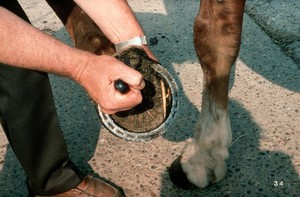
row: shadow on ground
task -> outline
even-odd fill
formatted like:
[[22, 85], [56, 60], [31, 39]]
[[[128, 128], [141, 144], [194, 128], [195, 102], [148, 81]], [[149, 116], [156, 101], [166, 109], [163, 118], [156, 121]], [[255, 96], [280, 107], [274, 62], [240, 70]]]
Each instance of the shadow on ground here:
[[[230, 99], [230, 113], [233, 132], [233, 139], [239, 139], [230, 148], [230, 157], [228, 161], [228, 173], [225, 180], [204, 190], [185, 191], [172, 186], [166, 172], [161, 175], [161, 191], [160, 196], [164, 197], [207, 196], [294, 196], [299, 195], [299, 176], [292, 165], [290, 157], [286, 153], [258, 150], [261, 129], [252, 118], [250, 112], [246, 110], [240, 102]], [[190, 101], [184, 91], [180, 78], [181, 73], [175, 70], [173, 64], [178, 64], [177, 68], [184, 67], [186, 62], [197, 62], [192, 43], [192, 29], [193, 21], [198, 9], [199, 2], [181, 0], [177, 1], [165, 0], [164, 3], [167, 11], [167, 15], [151, 13], [136, 13], [150, 38], [155, 38], [158, 42], [150, 42], [150, 47], [164, 65], [174, 77], [179, 86], [180, 96], [180, 111], [170, 129], [163, 137], [167, 140], [177, 142], [184, 141], [193, 136], [193, 128], [199, 114], [198, 109]], [[99, 137], [100, 123], [93, 105], [84, 91], [75, 83], [52, 75], [51, 80], [57, 107], [61, 124], [69, 146], [70, 154], [75, 163], [86, 173], [95, 173], [87, 163], [93, 156]], [[299, 92], [299, 69], [289, 67], [289, 65], [283, 65], [277, 68], [273, 64], [275, 58], [271, 51], [266, 51], [259, 37], [248, 23], [250, 18], [246, 18], [244, 27], [243, 42], [248, 43], [243, 45], [240, 55], [251, 69], [276, 84], [293, 91]], [[0, 173], [1, 182], [0, 189], [0, 196], [25, 196], [26, 192], [25, 175], [9, 146], [8, 145], [3, 168]], [[68, 42], [64, 30], [60, 30], [56, 36]], [[201, 84], [195, 92], [200, 95]], [[234, 78], [231, 79], [231, 87], [234, 82]]]
[[281, 152], [265, 151], [259, 150], [259, 144], [261, 128], [253, 120], [250, 112], [245, 109], [241, 104], [233, 100], [230, 100], [230, 111], [231, 123], [233, 134], [233, 139], [237, 140], [230, 148], [230, 156], [228, 159], [228, 171], [224, 180], [203, 190], [199, 189], [195, 190], [183, 190], [176, 188], [172, 183], [171, 185], [167, 170], [162, 176], [162, 183], [160, 196], [164, 197], [207, 196], [259, 196], [271, 196], [278, 197], [297, 196], [300, 192], [299, 188], [300, 188], [299, 176], [291, 162], [290, 157], [286, 154]]
[[[295, 196], [299, 195], [300, 182], [298, 174], [291, 162], [290, 156], [283, 152], [259, 150], [259, 144], [261, 133], [261, 129], [252, 118], [251, 113], [239, 102], [232, 100], [230, 102], [230, 111], [233, 133], [233, 139], [239, 139], [230, 149], [230, 157], [228, 160], [228, 173], [224, 181], [204, 190], [188, 191], [181, 190], [173, 186], [170, 182], [167, 171], [162, 176], [162, 183], [160, 196], [172, 197], [187, 196]], [[145, 27], [151, 37], [156, 39], [157, 43], [153, 44], [152, 48], [160, 59], [163, 65], [171, 65], [174, 63], [182, 64], [188, 61], [197, 61], [192, 48], [192, 32], [193, 18], [197, 11], [198, 5], [198, 1], [180, 1], [175, 5], [173, 1], [165, 0], [164, 3], [167, 11], [167, 15], [148, 13], [138, 13], [137, 15], [141, 22]], [[275, 53], [261, 41], [261, 36], [256, 33], [266, 34], [263, 32], [257, 31], [258, 27], [248, 24], [249, 17], [245, 16], [243, 35], [243, 42], [240, 57], [251, 69], [274, 84], [295, 92], [300, 92], [299, 69], [294, 64], [288, 65], [293, 61], [286, 57], [286, 64], [275, 63], [279, 52]], [[175, 141], [183, 141], [192, 136], [193, 126], [199, 115], [198, 111], [189, 103], [189, 99], [183, 95], [182, 112], [176, 120], [172, 129], [163, 136], [168, 140]], [[233, 67], [230, 87], [234, 84], [235, 69]], [[187, 122], [191, 123], [189, 128], [184, 128], [177, 125], [186, 125]], [[168, 67], [173, 74], [179, 75]], [[183, 85], [179, 81], [180, 88]]]

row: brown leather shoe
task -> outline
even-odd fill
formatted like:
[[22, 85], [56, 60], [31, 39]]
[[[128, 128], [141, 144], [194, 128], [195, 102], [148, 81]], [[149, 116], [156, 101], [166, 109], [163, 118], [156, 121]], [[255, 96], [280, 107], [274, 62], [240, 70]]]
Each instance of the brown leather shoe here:
[[[121, 190], [116, 187], [101, 180], [94, 178], [91, 176], [86, 176], [80, 184], [75, 188], [63, 193], [51, 196], [52, 197], [123, 197], [125, 196]], [[41, 196], [35, 195], [35, 197], [43, 197]]]

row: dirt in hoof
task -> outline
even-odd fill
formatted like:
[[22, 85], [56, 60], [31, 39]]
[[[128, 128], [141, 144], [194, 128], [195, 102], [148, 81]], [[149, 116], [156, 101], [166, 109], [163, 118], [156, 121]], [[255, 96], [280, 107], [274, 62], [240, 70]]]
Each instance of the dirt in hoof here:
[[124, 129], [131, 132], [148, 132], [157, 128], [162, 124], [168, 116], [170, 112], [172, 103], [172, 99], [171, 90], [168, 84], [162, 76], [155, 70], [155, 66], [152, 65], [158, 65], [158, 62], [154, 61], [147, 56], [143, 49], [134, 47], [125, 50], [115, 57], [132, 68], [140, 72], [143, 76], [143, 78], [146, 84], [144, 89], [141, 91], [143, 98], [142, 103], [130, 110], [119, 112], [111, 116], [115, 123]]

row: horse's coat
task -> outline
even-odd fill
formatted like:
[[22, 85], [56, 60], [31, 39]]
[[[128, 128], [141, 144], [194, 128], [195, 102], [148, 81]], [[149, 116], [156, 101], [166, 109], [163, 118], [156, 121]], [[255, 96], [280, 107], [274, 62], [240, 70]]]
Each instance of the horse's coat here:
[[181, 179], [181, 177], [177, 177], [176, 172], [182, 170], [191, 184], [203, 188], [207, 186], [211, 183], [217, 182], [224, 178], [226, 173], [226, 165], [225, 161], [228, 156], [228, 148], [231, 142], [232, 137], [230, 124], [227, 107], [228, 103], [228, 91], [230, 70], [232, 65], [235, 61], [239, 51], [241, 38], [243, 15], [245, 0], [201, 0], [199, 12], [195, 19], [194, 26], [194, 43], [197, 54], [204, 73], [204, 82], [201, 115], [196, 126], [194, 141], [186, 145], [183, 150], [180, 162], [173, 164], [170, 172], [171, 178], [176, 184], [176, 180]]

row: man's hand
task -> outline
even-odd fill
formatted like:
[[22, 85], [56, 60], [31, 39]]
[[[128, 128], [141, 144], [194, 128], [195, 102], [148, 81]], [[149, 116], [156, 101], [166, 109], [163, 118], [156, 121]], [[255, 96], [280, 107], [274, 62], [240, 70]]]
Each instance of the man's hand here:
[[[100, 105], [101, 109], [104, 113], [111, 114], [121, 111], [128, 110], [141, 103], [142, 99], [140, 90], [144, 88], [145, 84], [140, 73], [133, 69], [127, 66], [115, 58], [107, 55], [100, 56], [96, 56], [89, 60], [87, 64], [82, 66], [75, 71], [74, 76], [75, 80], [81, 84], [87, 91], [95, 102], [96, 102]], [[130, 89], [126, 94], [122, 94], [114, 88], [114, 80], [121, 79], [129, 85]]]
[[[23, 68], [58, 74], [59, 75], [73, 78], [83, 86], [94, 100], [100, 105], [103, 112], [110, 114], [132, 108], [142, 101], [142, 97], [140, 91], [144, 86], [144, 82], [140, 73], [132, 69], [116, 59], [110, 56], [105, 55], [99, 56], [80, 50], [72, 48], [31, 26], [9, 11], [0, 6], [0, 57], [0, 62], [3, 63]], [[118, 92], [114, 87], [114, 80], [121, 79], [130, 86], [130, 91], [124, 95]]]

